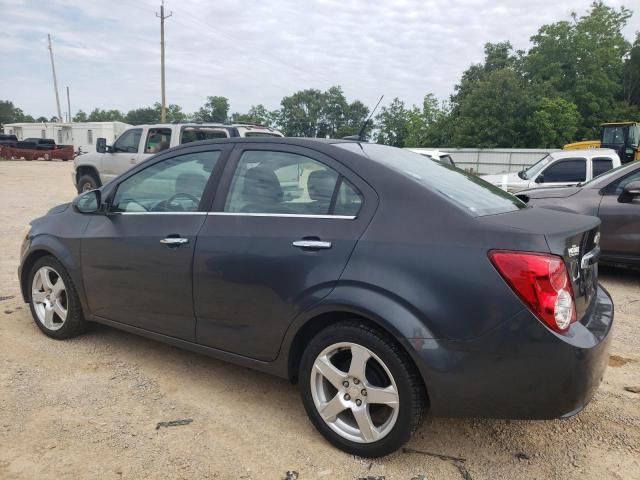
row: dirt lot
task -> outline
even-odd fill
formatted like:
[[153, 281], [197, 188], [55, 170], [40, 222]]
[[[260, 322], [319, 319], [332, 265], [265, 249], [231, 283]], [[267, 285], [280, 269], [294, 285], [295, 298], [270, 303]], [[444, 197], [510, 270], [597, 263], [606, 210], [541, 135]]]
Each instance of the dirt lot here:
[[[615, 298], [617, 321], [610, 364], [604, 382], [590, 405], [578, 416], [565, 420], [538, 422], [520, 421], [428, 419], [407, 447], [423, 453], [402, 452], [374, 461], [353, 457], [331, 447], [314, 429], [304, 413], [296, 386], [278, 379], [98, 325], [82, 338], [61, 342], [44, 337], [33, 323], [28, 308], [21, 302], [16, 275], [20, 240], [27, 222], [56, 204], [68, 201], [75, 195], [70, 181], [71, 163], [54, 162], [0, 162], [0, 241], [4, 248], [0, 268], [0, 479], [121, 478], [206, 478], [281, 479], [290, 471], [299, 472], [299, 479], [333, 478], [440, 479], [640, 479], [640, 394], [624, 391], [625, 386], [640, 386], [640, 272], [608, 269], [602, 271], [601, 280]], [[191, 424], [156, 429], [158, 422], [192, 418]], [[428, 455], [425, 451], [465, 459], [460, 461]]]

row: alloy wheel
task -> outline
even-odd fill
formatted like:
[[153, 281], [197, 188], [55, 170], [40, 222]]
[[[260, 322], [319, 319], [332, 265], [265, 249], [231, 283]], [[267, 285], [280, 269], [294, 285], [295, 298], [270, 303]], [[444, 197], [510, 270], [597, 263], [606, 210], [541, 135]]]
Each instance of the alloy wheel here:
[[373, 443], [385, 437], [393, 428], [398, 418], [399, 406], [399, 397], [396, 382], [384, 362], [373, 352], [364, 346], [349, 342], [340, 342], [332, 345], [323, 350], [317, 357], [312, 368], [310, 387], [315, 406], [321, 417], [332, 430], [345, 439], [359, 443]]
[[32, 285], [31, 298], [36, 315], [41, 324], [47, 329], [52, 331], [59, 330], [64, 324], [67, 318], [68, 312], [68, 300], [66, 287], [62, 278], [59, 273], [49, 266], [42, 266], [36, 273], [33, 278]]

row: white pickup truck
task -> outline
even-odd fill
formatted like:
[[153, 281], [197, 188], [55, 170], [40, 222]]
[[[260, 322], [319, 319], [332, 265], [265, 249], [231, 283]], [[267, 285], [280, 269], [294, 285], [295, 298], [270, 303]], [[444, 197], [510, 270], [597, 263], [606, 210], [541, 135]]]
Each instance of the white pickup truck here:
[[503, 174], [480, 176], [485, 180], [509, 192], [514, 193], [525, 189], [541, 187], [563, 187], [572, 186], [588, 181], [597, 176], [621, 165], [620, 158], [614, 150], [608, 149], [591, 149], [558, 151], [550, 153], [531, 166], [519, 172]]
[[72, 180], [79, 193], [97, 188], [110, 181], [133, 166], [145, 160], [151, 156], [168, 148], [191, 142], [210, 139], [234, 137], [283, 137], [282, 133], [272, 128], [253, 124], [189, 123], [179, 123], [177, 124], [159, 124], [134, 126], [124, 131], [115, 141], [112, 146], [107, 146], [105, 138], [98, 138], [96, 144], [96, 152], [83, 154], [75, 158]]

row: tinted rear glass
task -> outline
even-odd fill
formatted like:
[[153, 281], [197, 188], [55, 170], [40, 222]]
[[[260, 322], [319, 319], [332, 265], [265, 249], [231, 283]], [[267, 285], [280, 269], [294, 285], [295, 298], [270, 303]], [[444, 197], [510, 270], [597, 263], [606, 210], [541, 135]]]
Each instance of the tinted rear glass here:
[[509, 212], [524, 208], [527, 206], [514, 196], [494, 186], [478, 177], [451, 166], [427, 159], [423, 156], [409, 151], [387, 146], [372, 144], [361, 144], [355, 143], [340, 143], [334, 145], [359, 154], [364, 153], [373, 160], [399, 171], [407, 177], [424, 185], [430, 189], [438, 192], [473, 215], [478, 216]]

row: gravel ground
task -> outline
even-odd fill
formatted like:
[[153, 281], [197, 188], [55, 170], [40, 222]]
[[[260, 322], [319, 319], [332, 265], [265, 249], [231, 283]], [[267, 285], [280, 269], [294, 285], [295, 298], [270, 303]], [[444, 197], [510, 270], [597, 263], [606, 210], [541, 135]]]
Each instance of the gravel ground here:
[[[404, 451], [373, 461], [350, 456], [331, 447], [312, 427], [303, 409], [296, 386], [285, 381], [98, 325], [87, 334], [71, 341], [53, 341], [40, 333], [20, 297], [16, 274], [19, 244], [26, 224], [56, 204], [68, 201], [75, 195], [70, 181], [71, 163], [0, 161], [0, 240], [5, 247], [0, 266], [0, 479], [161, 478], [286, 479], [288, 471], [299, 472], [299, 479], [335, 478], [438, 479], [640, 479], [640, 394], [625, 391], [624, 386], [640, 386], [640, 272], [602, 268], [601, 279], [615, 299], [617, 318], [611, 361], [603, 383], [587, 409], [571, 419], [552, 421], [519, 421], [428, 418]], [[191, 424], [158, 427], [158, 423], [191, 418]], [[431, 454], [461, 458], [456, 460]]]

